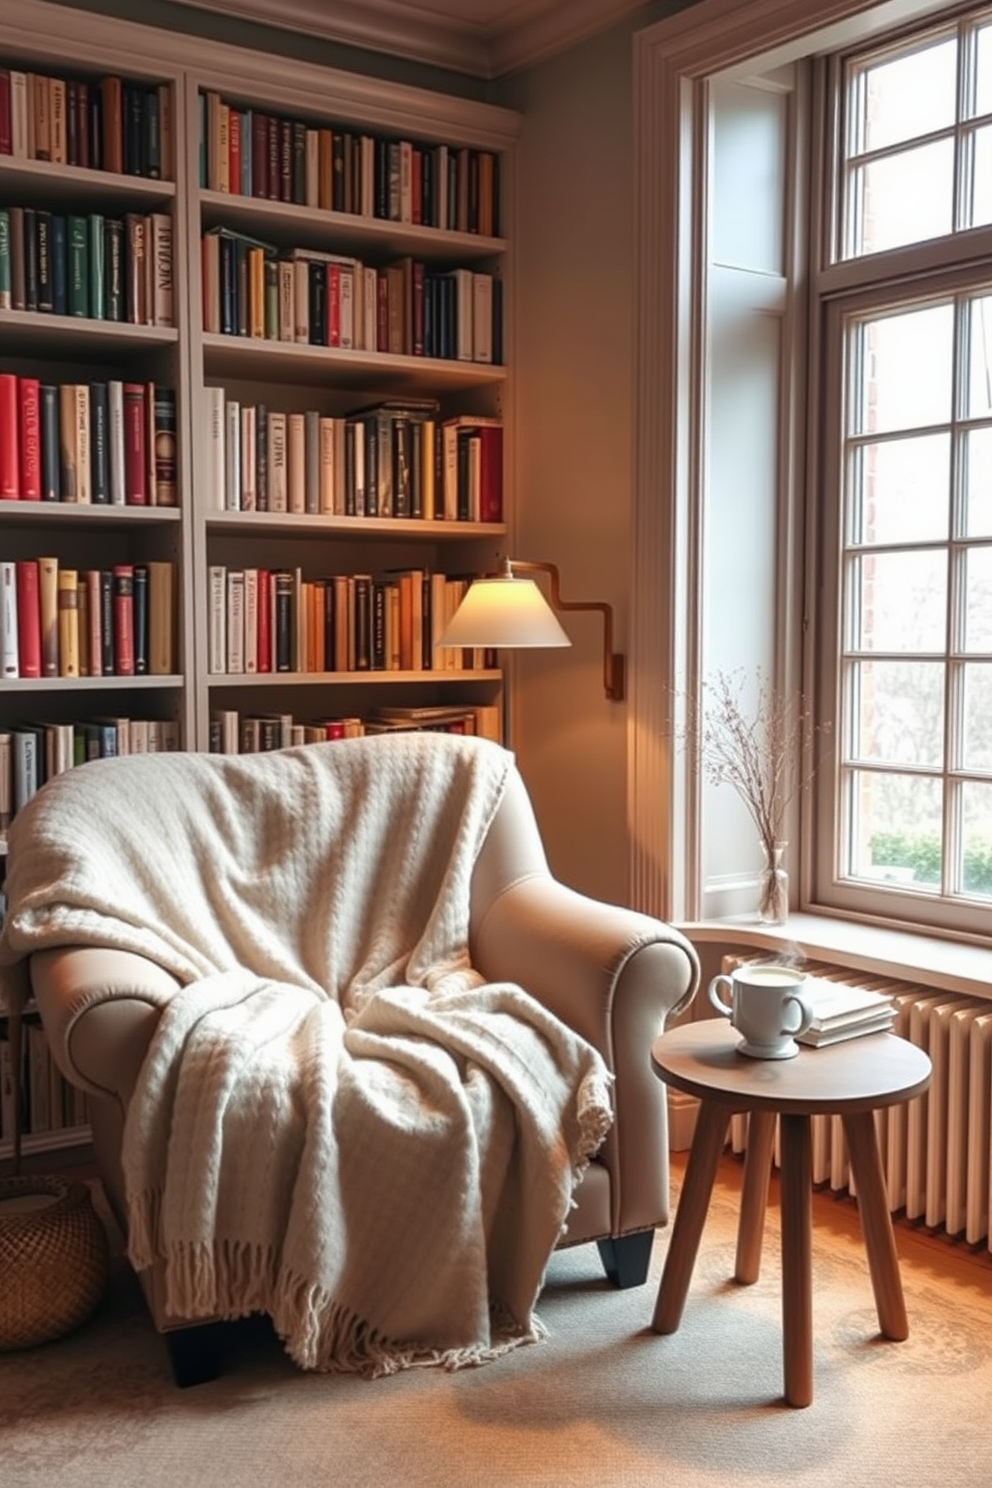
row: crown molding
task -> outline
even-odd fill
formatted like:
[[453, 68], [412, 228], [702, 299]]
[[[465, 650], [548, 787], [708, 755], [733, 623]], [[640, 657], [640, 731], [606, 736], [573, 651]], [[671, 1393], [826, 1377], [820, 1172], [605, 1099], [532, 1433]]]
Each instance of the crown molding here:
[[[499, 28], [491, 37], [489, 46], [490, 68], [489, 76], [494, 78], [538, 63], [611, 27], [628, 16], [644, 8], [645, 0], [555, 0], [554, 4], [538, 13]], [[518, 13], [529, 8], [520, 5]]]
[[536, 5], [512, 7], [511, 15], [521, 16], [493, 29], [393, 0], [177, 0], [180, 4], [395, 56], [487, 79], [531, 65], [604, 29], [643, 6], [644, 0], [540, 0]]

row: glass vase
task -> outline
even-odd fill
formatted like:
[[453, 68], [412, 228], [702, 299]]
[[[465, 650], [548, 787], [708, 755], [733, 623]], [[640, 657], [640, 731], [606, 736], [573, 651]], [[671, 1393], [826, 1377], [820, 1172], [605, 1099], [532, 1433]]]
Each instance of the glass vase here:
[[768, 849], [763, 846], [766, 861], [759, 878], [758, 919], [760, 923], [777, 925], [787, 922], [789, 910], [789, 884], [788, 873], [783, 864], [784, 853], [788, 844], [784, 843]]

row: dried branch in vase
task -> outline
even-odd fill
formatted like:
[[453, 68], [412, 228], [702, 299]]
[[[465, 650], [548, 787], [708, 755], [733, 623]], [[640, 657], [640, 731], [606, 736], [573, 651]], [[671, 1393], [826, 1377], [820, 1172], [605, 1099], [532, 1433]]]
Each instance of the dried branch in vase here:
[[701, 771], [710, 784], [732, 786], [752, 818], [768, 861], [773, 861], [775, 849], [781, 845], [787, 808], [792, 800], [810, 785], [819, 764], [815, 747], [818, 736], [829, 733], [829, 724], [816, 724], [811, 706], [803, 694], [777, 690], [759, 670], [749, 675], [740, 669], [730, 672], [718, 671], [706, 683], [697, 716], [688, 720], [686, 736], [696, 741]]

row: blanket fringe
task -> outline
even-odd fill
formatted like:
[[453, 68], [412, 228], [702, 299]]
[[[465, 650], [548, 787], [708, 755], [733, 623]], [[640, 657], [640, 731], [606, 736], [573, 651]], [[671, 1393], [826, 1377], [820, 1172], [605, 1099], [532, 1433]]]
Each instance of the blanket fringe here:
[[289, 1284], [284, 1278], [282, 1298], [272, 1312], [272, 1321], [289, 1355], [301, 1369], [318, 1372], [358, 1374], [373, 1380], [416, 1367], [441, 1367], [449, 1371], [484, 1365], [522, 1345], [539, 1342], [548, 1336], [546, 1327], [533, 1313], [527, 1326], [523, 1327], [497, 1304], [491, 1308], [489, 1342], [447, 1348], [390, 1340], [317, 1287], [298, 1279]]

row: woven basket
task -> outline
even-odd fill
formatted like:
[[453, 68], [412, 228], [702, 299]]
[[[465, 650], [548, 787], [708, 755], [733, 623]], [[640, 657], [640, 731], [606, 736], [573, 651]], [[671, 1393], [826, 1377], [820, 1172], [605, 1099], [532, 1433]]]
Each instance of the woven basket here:
[[0, 1179], [0, 1352], [30, 1347], [63, 1335], [84, 1322], [102, 1298], [108, 1275], [108, 1240], [85, 1184], [48, 1176], [23, 1176]]

